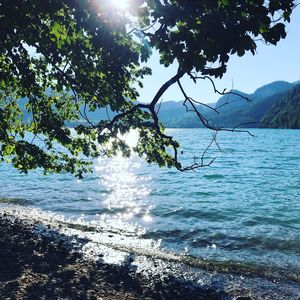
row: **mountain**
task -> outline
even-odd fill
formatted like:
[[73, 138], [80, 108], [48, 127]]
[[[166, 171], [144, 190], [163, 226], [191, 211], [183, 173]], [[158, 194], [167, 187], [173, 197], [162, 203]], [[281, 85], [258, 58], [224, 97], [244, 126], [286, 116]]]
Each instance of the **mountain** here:
[[[284, 81], [276, 81], [259, 88], [251, 94], [244, 93], [235, 89], [232, 94], [225, 95], [220, 98], [215, 105], [219, 112], [219, 114], [212, 110], [210, 110], [203, 106], [197, 105], [197, 109], [210, 121], [210, 124], [216, 127], [234, 127], [238, 125], [241, 127], [259, 127], [259, 123], [270, 108], [284, 97], [288, 91], [292, 90], [295, 85]], [[163, 114], [159, 116], [166, 127], [203, 127], [199, 119], [196, 114], [191, 112], [187, 113], [181, 105], [184, 102], [176, 102], [172, 101], [161, 104], [161, 110]]]
[[269, 84], [263, 86], [257, 89], [251, 96], [254, 100], [257, 99], [261, 99], [269, 97], [279, 93], [281, 93], [291, 89], [294, 85], [291, 83], [284, 81], [276, 81]]
[[299, 84], [300, 84], [300, 80], [293, 82], [293, 86], [294, 84], [295, 86]]
[[[294, 128], [300, 128], [299, 123], [299, 100], [300, 80], [293, 83], [282, 81], [276, 81], [259, 88], [252, 93], [248, 94], [238, 90], [234, 90], [232, 94], [223, 95], [216, 103], [211, 103], [210, 106], [217, 109], [219, 113], [211, 109], [204, 105], [195, 104], [196, 109], [208, 120], [210, 125], [217, 128], [248, 127], [261, 127], [261, 122], [265, 122], [269, 124], [273, 127]], [[190, 105], [184, 105], [184, 101], [166, 101], [156, 106], [159, 118], [165, 127], [174, 128], [195, 128], [204, 127]], [[101, 120], [112, 118], [116, 113], [108, 109], [99, 109], [93, 112], [86, 110], [86, 115], [92, 123], [96, 124]], [[24, 113], [24, 120], [31, 119], [31, 113], [26, 112], [25, 105], [28, 99], [21, 99], [19, 103]], [[76, 124], [85, 122], [83, 116], [81, 121], [66, 124], [69, 126], [75, 126]], [[85, 109], [81, 108], [82, 116]]]
[[284, 97], [286, 93], [294, 87], [292, 84], [285, 82], [274, 82], [258, 89], [252, 94], [248, 95], [248, 98], [252, 101], [248, 103], [245, 99], [240, 100], [241, 104], [230, 109], [231, 104], [226, 106], [226, 111], [224, 108], [218, 116], [212, 116], [211, 119], [215, 126], [220, 127], [234, 127], [240, 125], [240, 127], [259, 127], [259, 123], [267, 112], [272, 106], [275, 103], [279, 101]]
[[[91, 122], [97, 124], [100, 120], [104, 120], [110, 118], [112, 118], [117, 114], [109, 109], [98, 109], [94, 111], [89, 111], [88, 107], [85, 111], [84, 106], [81, 106], [80, 111], [82, 116], [82, 120], [78, 122], [79, 121], [73, 122], [68, 122], [67, 125], [69, 126], [73, 125], [73, 126], [79, 123], [84, 123], [84, 116], [86, 115]], [[18, 102], [19, 106], [23, 113], [23, 118], [24, 122], [31, 121], [32, 119], [32, 113], [30, 112], [26, 109], [26, 105], [28, 102], [28, 97], [27, 97], [20, 99]], [[50, 93], [48, 90], [46, 93]]]
[[183, 104], [183, 101], [167, 101], [157, 106], [158, 115], [160, 119], [163, 123], [169, 127], [181, 127], [181, 120], [184, 116], [186, 112], [186, 110]]
[[279, 101], [274, 104], [271, 108], [265, 115], [262, 121], [267, 124], [265, 127], [280, 128], [300, 128], [300, 84], [298, 84], [284, 97]]
[[232, 90], [232, 93], [222, 96], [217, 102], [215, 106], [220, 112], [227, 112], [244, 107], [247, 103], [247, 100], [244, 98], [249, 98], [251, 95], [248, 94], [238, 90]]
[[[163, 124], [167, 127], [172, 128], [192, 128], [203, 127], [199, 122], [199, 120], [194, 113], [190, 104], [185, 104], [184, 106], [184, 101], [168, 101], [161, 104], [158, 114], [159, 118]], [[209, 108], [202, 105], [196, 105], [197, 109], [202, 113], [205, 114], [209, 113]], [[212, 103], [211, 106], [212, 107], [216, 104]]]

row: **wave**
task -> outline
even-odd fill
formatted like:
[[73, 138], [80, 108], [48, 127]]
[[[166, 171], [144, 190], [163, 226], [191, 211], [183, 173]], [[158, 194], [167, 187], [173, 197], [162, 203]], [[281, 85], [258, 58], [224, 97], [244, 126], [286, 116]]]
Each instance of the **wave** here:
[[35, 204], [33, 202], [27, 199], [21, 198], [14, 198], [4, 197], [0, 197], [0, 204], [12, 204], [24, 206], [31, 205]]
[[300, 273], [298, 269], [288, 268], [290, 269], [267, 266], [263, 264], [244, 261], [220, 260], [207, 259], [193, 256], [188, 254], [171, 252], [161, 247], [161, 239], [157, 240], [148, 237], [144, 230], [136, 226], [131, 225], [102, 223], [93, 221], [89, 222], [78, 219], [67, 219], [63, 216], [31, 207], [19, 207], [21, 206], [6, 203], [1, 205], [0, 215], [12, 218], [17, 218], [35, 224], [36, 232], [43, 235], [51, 234], [55, 231], [59, 237], [60, 234], [68, 237], [87, 258], [95, 260], [100, 259], [110, 263], [124, 264], [128, 263], [128, 258], [137, 257], [145, 257], [151, 260], [158, 260], [163, 261], [169, 264], [179, 264], [186, 267], [200, 269], [212, 272], [217, 272], [233, 274], [240, 274], [246, 276], [258, 276], [274, 280], [291, 280], [295, 282], [300, 282]]

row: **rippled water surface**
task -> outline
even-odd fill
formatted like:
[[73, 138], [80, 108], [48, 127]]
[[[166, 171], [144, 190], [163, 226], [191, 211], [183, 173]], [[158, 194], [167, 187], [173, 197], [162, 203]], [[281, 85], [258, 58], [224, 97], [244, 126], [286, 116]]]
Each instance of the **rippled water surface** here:
[[[267, 266], [299, 275], [300, 269], [300, 130], [273, 130], [257, 129], [251, 131], [255, 137], [239, 133], [220, 133], [218, 139], [221, 152], [216, 147], [207, 153], [207, 162], [216, 156], [215, 162], [210, 166], [194, 172], [181, 173], [175, 170], [148, 165], [135, 156], [127, 160], [121, 157], [97, 160], [94, 165], [94, 172], [81, 181], [67, 174], [43, 176], [38, 170], [27, 175], [20, 174], [7, 165], [0, 166], [0, 202], [38, 208], [45, 212], [50, 211], [65, 218], [66, 222], [81, 222], [106, 229], [108, 238], [111, 232], [116, 232], [123, 237], [123, 247], [144, 248], [146, 252], [152, 247], [153, 252], [158, 251], [181, 254], [187, 259], [202, 259], [213, 262], [240, 263], [263, 268]], [[181, 143], [183, 152], [179, 155], [184, 164], [192, 163], [194, 156], [199, 157], [211, 139], [211, 133], [203, 129], [168, 129], [169, 133], [175, 135]]]

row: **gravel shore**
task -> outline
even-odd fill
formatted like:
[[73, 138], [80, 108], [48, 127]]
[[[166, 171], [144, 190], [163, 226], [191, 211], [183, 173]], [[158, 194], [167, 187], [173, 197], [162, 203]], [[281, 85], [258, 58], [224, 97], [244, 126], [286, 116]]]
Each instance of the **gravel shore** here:
[[[283, 299], [300, 299], [300, 285], [296, 282], [275, 282], [265, 278], [253, 277], [245, 278], [237, 274], [233, 275], [213, 272], [209, 275], [215, 283], [204, 286], [196, 285], [191, 282], [180, 280], [174, 276], [161, 277], [155, 275], [148, 277], [131, 269], [127, 266], [120, 266], [108, 264], [101, 261], [88, 260], [74, 247], [69, 238], [49, 226], [36, 221], [34, 222], [19, 219], [4, 213], [0, 218], [0, 299], [103, 299], [186, 299], [230, 300]], [[54, 234], [46, 235], [39, 230], [43, 226]], [[203, 277], [210, 272], [203, 270]], [[218, 281], [219, 276], [224, 279]]]
[[73, 252], [70, 246], [62, 239], [48, 237], [34, 233], [34, 224], [27, 223], [21, 220], [5, 216], [0, 218], [0, 299], [123, 299], [222, 299], [222, 296], [214, 291], [204, 291], [191, 285], [185, 284], [170, 278], [162, 282], [141, 277], [125, 267], [84, 260], [80, 253]]

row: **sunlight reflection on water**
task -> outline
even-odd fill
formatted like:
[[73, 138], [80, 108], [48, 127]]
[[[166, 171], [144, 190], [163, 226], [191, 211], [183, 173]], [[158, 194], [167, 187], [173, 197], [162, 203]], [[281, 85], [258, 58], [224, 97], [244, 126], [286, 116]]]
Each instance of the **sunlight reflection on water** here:
[[[219, 136], [223, 151], [216, 154], [218, 158], [212, 166], [195, 172], [179, 173], [175, 171], [146, 164], [135, 155], [127, 160], [120, 155], [116, 158], [95, 160], [94, 173], [78, 181], [68, 174], [42, 176], [40, 171], [32, 172], [27, 175], [20, 174], [5, 163], [0, 169], [0, 199], [3, 205], [17, 204], [20, 208], [19, 214], [31, 219], [43, 220], [40, 212], [33, 213], [32, 205], [45, 212], [49, 211], [66, 217], [63, 222], [68, 230], [74, 228], [84, 236], [88, 235], [95, 248], [100, 244], [108, 247], [112, 246], [125, 252], [144, 253], [157, 253], [156, 245], [160, 250], [196, 258], [222, 262], [250, 263], [259, 267], [265, 265], [299, 274], [299, 211], [300, 146], [299, 131], [269, 130], [253, 130], [256, 139], [238, 135], [238, 144], [229, 132]], [[176, 136], [181, 143], [183, 151], [182, 160], [188, 164], [188, 158], [199, 154], [198, 144], [194, 142], [211, 137], [207, 130], [189, 129], [167, 130]], [[128, 143], [133, 147], [135, 135], [132, 133], [119, 138], [129, 139]]]
[[[132, 222], [135, 218], [139, 218], [148, 223], [152, 221], [151, 212], [152, 206], [145, 201], [151, 191], [150, 187], [151, 177], [138, 176], [138, 171], [142, 168], [142, 164], [139, 158], [134, 154], [129, 160], [120, 154], [115, 157], [106, 159], [98, 159], [95, 164], [95, 172], [99, 177], [98, 184], [110, 192], [103, 196], [104, 198], [103, 203], [110, 212], [102, 215], [101, 218], [104, 221], [110, 221], [115, 220], [121, 222]], [[137, 131], [131, 131], [124, 137], [126, 142], [131, 148], [136, 145], [138, 137]]]

